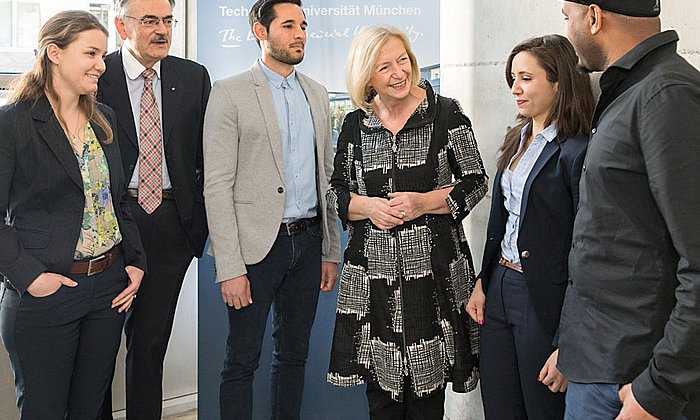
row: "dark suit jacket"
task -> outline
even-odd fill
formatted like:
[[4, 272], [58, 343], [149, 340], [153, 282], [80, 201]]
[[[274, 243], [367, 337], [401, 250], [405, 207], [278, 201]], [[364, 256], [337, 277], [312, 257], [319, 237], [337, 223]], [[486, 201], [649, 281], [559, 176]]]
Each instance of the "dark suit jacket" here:
[[[42, 96], [35, 102], [23, 101], [3, 106], [0, 110], [0, 210], [7, 213], [6, 221], [0, 227], [0, 271], [15, 289], [22, 293], [41, 272], [69, 273], [82, 222], [85, 199], [82, 178], [76, 157], [46, 97]], [[118, 144], [116, 140], [109, 144], [104, 143], [105, 133], [94, 123], [93, 128], [101, 144], [109, 166], [111, 192], [120, 227], [125, 264], [146, 270], [146, 262], [137, 227], [120, 201], [124, 195], [125, 187]], [[114, 128], [117, 120], [110, 108], [100, 105], [100, 109]]]
[[[521, 254], [521, 262], [528, 289], [539, 320], [548, 332], [556, 334], [568, 279], [568, 260], [574, 219], [578, 204], [578, 187], [588, 140], [581, 138], [557, 138], [547, 144], [535, 164], [526, 182], [523, 193], [520, 228], [518, 235], [518, 249]], [[482, 285], [486, 294], [493, 268], [497, 265], [508, 216], [501, 186], [502, 174], [499, 170], [494, 180], [491, 207], [481, 273]]]
[[[211, 86], [207, 70], [201, 64], [168, 55], [161, 63], [162, 111], [163, 142], [169, 175], [181, 223], [189, 237], [194, 255], [201, 257], [208, 234], [203, 194], [203, 176], [202, 135], [204, 114]], [[106, 70], [99, 80], [98, 100], [114, 109], [119, 123], [119, 138], [125, 175], [128, 182], [131, 178], [139, 155], [138, 140], [122, 62], [121, 50], [110, 54], [105, 58]]]

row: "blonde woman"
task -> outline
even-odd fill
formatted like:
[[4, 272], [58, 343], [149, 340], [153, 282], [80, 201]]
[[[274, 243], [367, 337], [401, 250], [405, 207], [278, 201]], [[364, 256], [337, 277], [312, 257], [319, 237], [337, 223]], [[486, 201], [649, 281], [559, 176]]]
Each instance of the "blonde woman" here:
[[347, 65], [348, 87], [352, 101], [359, 109], [346, 116], [340, 136], [328, 200], [336, 203], [339, 216], [350, 233], [340, 283], [333, 347], [328, 380], [337, 386], [351, 386], [366, 383], [370, 416], [374, 419], [397, 419], [410, 418], [443, 419], [445, 383], [452, 382], [454, 391], [465, 392], [475, 388], [478, 344], [476, 326], [463, 309], [474, 283], [471, 257], [461, 222], [486, 193], [486, 176], [469, 120], [455, 101], [437, 95], [427, 81], [421, 80], [417, 61], [405, 34], [392, 26], [383, 25], [367, 27], [353, 39]]

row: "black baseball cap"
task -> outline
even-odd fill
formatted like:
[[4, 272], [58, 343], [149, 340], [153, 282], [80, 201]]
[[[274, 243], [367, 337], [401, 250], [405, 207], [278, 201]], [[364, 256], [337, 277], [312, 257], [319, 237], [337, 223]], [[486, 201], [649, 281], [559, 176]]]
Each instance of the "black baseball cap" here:
[[601, 9], [624, 15], [636, 17], [657, 17], [660, 13], [660, 0], [596, 0], [592, 1], [580, 0], [565, 0], [585, 5], [589, 5], [594, 4], [598, 5]]

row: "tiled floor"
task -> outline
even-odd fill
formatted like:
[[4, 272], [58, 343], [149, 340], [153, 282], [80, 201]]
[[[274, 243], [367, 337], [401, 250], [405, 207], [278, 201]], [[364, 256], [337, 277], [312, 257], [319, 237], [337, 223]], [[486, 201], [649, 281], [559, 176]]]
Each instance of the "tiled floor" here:
[[163, 417], [163, 420], [197, 420], [197, 409], [194, 409], [187, 412], [175, 415]]

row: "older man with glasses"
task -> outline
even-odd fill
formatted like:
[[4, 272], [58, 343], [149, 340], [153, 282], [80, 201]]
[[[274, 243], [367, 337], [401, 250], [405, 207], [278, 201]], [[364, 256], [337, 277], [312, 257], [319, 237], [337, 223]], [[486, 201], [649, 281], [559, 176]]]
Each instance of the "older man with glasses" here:
[[[115, 109], [119, 124], [118, 137], [127, 181], [132, 215], [138, 224], [148, 263], [148, 273], [124, 325], [127, 339], [126, 386], [127, 418], [141, 420], [161, 418], [163, 363], [172, 327], [177, 301], [186, 271], [194, 256], [200, 257], [208, 234], [203, 199], [202, 131], [204, 113], [210, 90], [210, 80], [207, 70], [201, 65], [191, 61], [169, 56], [172, 32], [177, 22], [173, 15], [174, 0], [115, 0], [116, 29], [124, 43], [121, 49], [105, 57], [106, 71], [99, 81], [98, 100]], [[111, 402], [108, 398], [103, 407], [104, 418], [111, 418]]]

